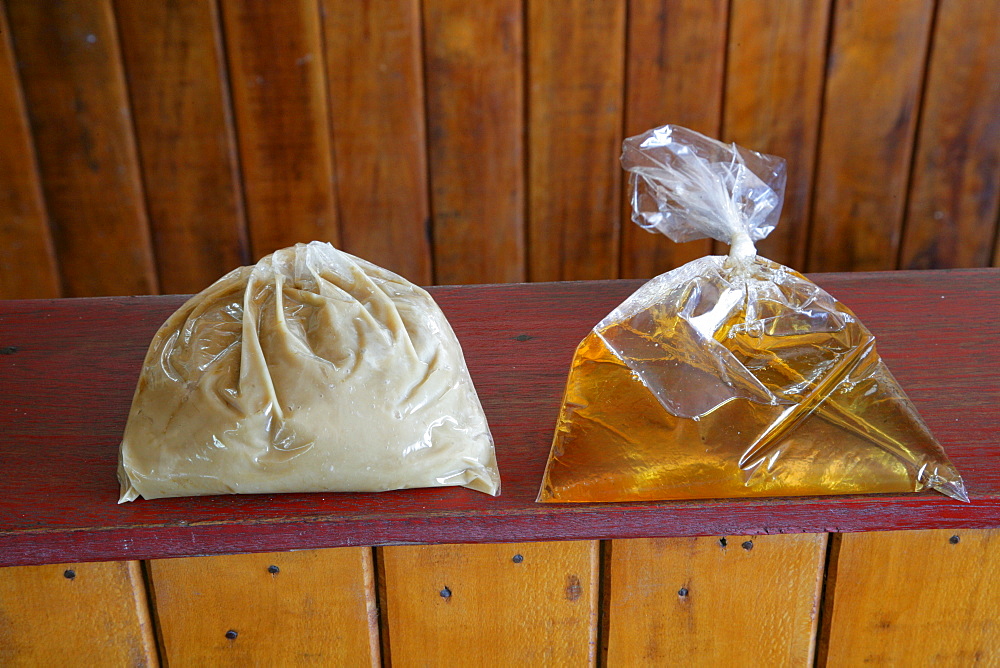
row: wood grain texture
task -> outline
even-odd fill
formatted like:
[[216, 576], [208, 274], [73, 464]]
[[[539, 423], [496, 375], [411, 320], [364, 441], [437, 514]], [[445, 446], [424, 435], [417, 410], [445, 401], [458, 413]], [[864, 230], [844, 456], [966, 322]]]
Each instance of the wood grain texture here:
[[1000, 218], [998, 218], [998, 229], [996, 237], [995, 246], [992, 265], [994, 267], [1000, 267]]
[[9, 20], [37, 154], [43, 190], [66, 295], [77, 296], [154, 293], [158, 290], [131, 118], [111, 0], [84, 1], [32, 0], [7, 0]]
[[57, 268], [42, 195], [36, 159], [11, 43], [4, 5], [0, 1], [0, 118], [5, 119], [4, 132], [0, 133], [0, 211], [0, 299], [59, 297], [61, 293]]
[[875, 0], [839, 0], [834, 8], [832, 40], [828, 61], [808, 256], [809, 271], [866, 270], [892, 269], [896, 266], [917, 115], [934, 0], [886, 3]]
[[329, 120], [327, 90], [324, 74], [322, 38], [318, 0], [294, 0], [279, 3], [221, 0], [222, 14], [251, 246], [252, 260], [296, 243], [317, 240], [340, 243]]
[[830, 621], [817, 658], [820, 666], [863, 665], [993, 665], [1000, 657], [1000, 529], [982, 530], [938, 530], [845, 534], [840, 537], [827, 587], [828, 593], [823, 614]]
[[617, 162], [622, 138], [625, 30], [625, 4], [615, 0], [527, 0], [529, 94], [528, 99], [528, 170], [530, 279], [538, 281], [600, 279], [618, 277], [622, 170]]
[[[462, 3], [457, 0], [393, 0], [359, 3], [307, 0], [278, 3], [200, 0], [143, 3], [138, 0], [7, 0], [11, 53], [0, 67], [0, 117], [8, 119], [0, 144], [0, 195], [0, 297], [158, 292], [194, 291], [226, 268], [297, 241], [325, 238], [422, 283], [497, 282], [527, 279], [526, 255], [543, 266], [536, 278], [607, 276], [617, 264], [623, 277], [648, 277], [710, 252], [709, 241], [678, 245], [630, 224], [628, 202], [606, 214], [622, 180], [614, 140], [597, 147], [595, 138], [618, 134], [617, 115], [627, 136], [669, 121], [784, 155], [792, 164], [784, 220], [760, 251], [797, 268], [852, 270], [999, 264], [998, 97], [996, 3], [931, 0], [886, 3], [875, 0], [662, 0]], [[560, 142], [559, 130], [576, 127], [589, 135], [551, 146], [526, 143], [531, 119], [541, 122], [547, 142]], [[825, 78], [822, 129], [817, 128], [817, 85]], [[248, 213], [240, 214], [242, 180], [247, 184]], [[831, 20], [829, 59], [821, 64]], [[813, 233], [796, 221], [816, 218]], [[529, 166], [549, 180], [527, 179]], [[529, 183], [533, 223], [527, 228]], [[620, 239], [603, 240], [617, 224]], [[235, 98], [227, 104], [229, 73]], [[551, 181], [569, 169], [567, 182]]]
[[933, 268], [990, 266], [1000, 204], [1000, 88], [1000, 8], [995, 4], [942, 0], [939, 4], [918, 139], [900, 262], [902, 268]]
[[[987, 269], [813, 276], [818, 283], [847, 304], [878, 337], [879, 352], [964, 477], [972, 504], [962, 504], [936, 493], [891, 495], [609, 504], [535, 504], [574, 347], [592, 327], [640, 285], [640, 280], [441, 288], [430, 289], [459, 337], [497, 446], [504, 493], [495, 498], [462, 488], [417, 489], [376, 494], [297, 494], [196, 497], [117, 504], [116, 455], [147, 343], [167, 316], [184, 301], [184, 296], [78, 300], [29, 300], [0, 303], [0, 393], [5, 403], [0, 415], [0, 455], [8, 473], [0, 479], [0, 565], [280, 550], [398, 542], [467, 543], [640, 537], [1000, 526], [1000, 469], [995, 465], [1000, 424], [1000, 349], [990, 343], [1000, 327], [1000, 272]], [[45, 443], [47, 457], [38, 458], [38, 443]]]
[[379, 3], [323, 2], [326, 77], [329, 87], [342, 241], [344, 250], [396, 272], [421, 285], [432, 284], [426, 144], [423, 87], [420, 4], [417, 0], [393, 0]]
[[598, 586], [598, 543], [594, 541], [492, 545], [445, 545], [384, 547], [380, 551], [386, 594], [385, 614], [393, 666], [450, 665], [459, 658], [469, 665], [514, 666], [536, 665], [555, 666], [595, 665], [596, 654]]
[[823, 82], [830, 1], [802, 2], [795, 0], [733, 0], [729, 30], [725, 109], [722, 134], [725, 139], [758, 151], [783, 157], [787, 161], [788, 179], [781, 218], [777, 227], [768, 237], [757, 244], [759, 254], [794, 268], [804, 266]]
[[130, 666], [159, 666], [140, 563], [136, 561], [106, 562], [0, 568], [0, 664], [6, 666], [107, 665]]
[[[631, 136], [668, 123], [681, 125], [713, 137], [720, 137], [726, 45], [728, 0], [631, 0], [628, 7], [628, 34], [626, 58], [625, 135]], [[649, 278], [712, 252], [712, 240], [702, 240], [678, 244], [658, 233], [651, 234], [631, 222], [631, 190], [624, 178], [621, 262], [621, 275], [625, 278]]]
[[[148, 564], [164, 661], [169, 665], [245, 666], [250, 665], [307, 665], [380, 666], [371, 548], [352, 547], [328, 550], [156, 560]], [[268, 570], [272, 565], [278, 569], [274, 574]]]
[[461, 0], [428, 0], [423, 3], [425, 73], [435, 280], [440, 284], [518, 281], [525, 279], [524, 89], [522, 0], [499, 0], [488, 3], [468, 3]]
[[116, 0], [116, 11], [144, 179], [146, 198], [156, 251], [158, 275], [164, 293], [198, 292], [224, 273], [250, 260], [235, 152], [235, 143], [215, 0], [190, 0], [152, 3], [139, 0]]
[[756, 665], [811, 666], [826, 553], [826, 533], [783, 536], [743, 536], [612, 540], [609, 602], [608, 665], [722, 665], [736, 657], [751, 654]]

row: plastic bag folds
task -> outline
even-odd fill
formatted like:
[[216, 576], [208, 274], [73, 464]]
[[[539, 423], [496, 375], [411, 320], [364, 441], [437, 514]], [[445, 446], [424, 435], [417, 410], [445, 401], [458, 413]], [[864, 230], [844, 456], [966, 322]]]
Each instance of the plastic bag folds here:
[[965, 502], [968, 498], [961, 478], [877, 353], [874, 337], [850, 310], [799, 273], [757, 256], [752, 242], [768, 234], [779, 215], [784, 184], [784, 161], [710, 139], [686, 129], [669, 126], [626, 140], [622, 162], [633, 174], [635, 220], [681, 241], [709, 237], [731, 242], [731, 255], [704, 257], [652, 279], [594, 327], [575, 353], [538, 501], [545, 502], [617, 501], [902, 492], [934, 489]]
[[277, 251], [252, 267], [240, 267], [186, 302], [157, 332], [146, 355], [120, 449], [121, 500], [232, 493], [375, 491], [417, 487], [463, 485], [495, 496], [500, 489], [492, 438], [459, 344], [444, 315], [427, 292], [391, 272], [317, 241]]

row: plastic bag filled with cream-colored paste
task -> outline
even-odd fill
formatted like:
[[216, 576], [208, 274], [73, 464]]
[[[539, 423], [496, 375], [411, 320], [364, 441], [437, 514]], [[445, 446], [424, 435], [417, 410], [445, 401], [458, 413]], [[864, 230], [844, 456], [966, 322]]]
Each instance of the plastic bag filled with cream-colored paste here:
[[461, 485], [496, 496], [500, 489], [492, 438], [458, 341], [443, 313], [427, 292], [391, 272], [317, 241], [277, 251], [251, 267], [238, 268], [186, 302], [156, 333], [146, 356], [121, 444], [119, 472], [122, 502], [135, 499], [217, 494], [338, 491], [379, 491], [406, 488]]
[[543, 502], [617, 501], [920, 491], [931, 488], [960, 500], [968, 500], [959, 475], [877, 353], [873, 336], [850, 310], [799, 273], [756, 255], [754, 243], [772, 231], [779, 217], [785, 181], [785, 161], [714, 140], [684, 128], [665, 126], [626, 140], [621, 162], [632, 178], [633, 221], [679, 242], [708, 237], [731, 244], [729, 256], [701, 258], [649, 281], [598, 324], [576, 349], [539, 498]]

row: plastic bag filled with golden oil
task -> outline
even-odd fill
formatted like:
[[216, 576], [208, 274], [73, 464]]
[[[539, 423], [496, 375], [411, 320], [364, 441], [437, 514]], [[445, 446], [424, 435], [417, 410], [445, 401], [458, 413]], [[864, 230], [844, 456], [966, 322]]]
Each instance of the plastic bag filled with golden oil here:
[[621, 162], [632, 173], [634, 221], [680, 241], [711, 237], [732, 244], [731, 255], [703, 257], [651, 280], [599, 323], [576, 349], [538, 501], [545, 502], [585, 502], [902, 492], [932, 489], [967, 502], [963, 481], [877, 353], [873, 336], [851, 311], [799, 273], [756, 255], [753, 243], [771, 231], [780, 213], [785, 177], [783, 160], [712, 140], [682, 127], [666, 126], [626, 140]]

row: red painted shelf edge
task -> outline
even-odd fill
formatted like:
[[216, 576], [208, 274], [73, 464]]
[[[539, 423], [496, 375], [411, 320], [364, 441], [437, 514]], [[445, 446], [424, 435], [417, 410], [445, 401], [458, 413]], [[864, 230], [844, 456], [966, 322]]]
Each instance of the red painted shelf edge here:
[[254, 522], [198, 525], [19, 532], [0, 533], [0, 566], [164, 558], [341, 547], [405, 544], [484, 543], [692, 536], [717, 536], [934, 529], [972, 529], [1000, 527], [1000, 498], [981, 499], [967, 505], [930, 493], [908, 497], [836, 497], [708, 502], [669, 507], [645, 504], [637, 507], [547, 506], [545, 512], [460, 513], [431, 515], [385, 516], [367, 520], [322, 518], [261, 523]]

